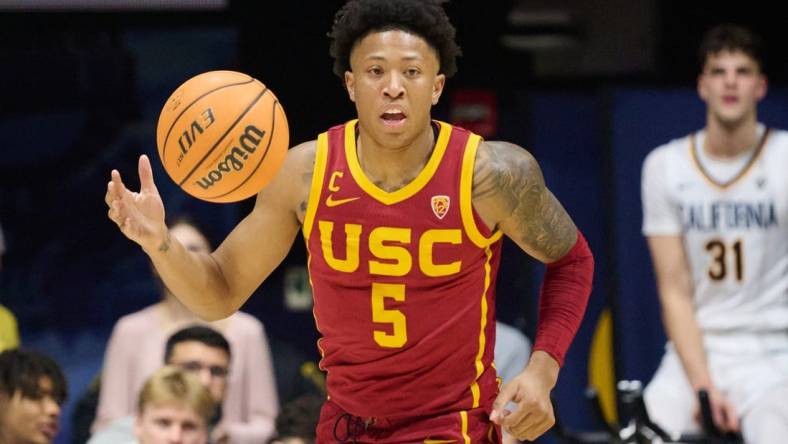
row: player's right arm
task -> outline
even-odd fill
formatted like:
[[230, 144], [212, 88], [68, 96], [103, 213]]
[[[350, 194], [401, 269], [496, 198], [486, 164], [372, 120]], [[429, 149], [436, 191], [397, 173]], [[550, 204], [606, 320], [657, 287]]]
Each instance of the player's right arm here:
[[153, 180], [150, 162], [145, 155], [139, 160], [140, 192], [132, 192], [125, 187], [118, 172], [114, 169], [105, 200], [110, 208], [109, 216], [127, 237], [139, 244], [148, 255], [162, 279], [175, 296], [195, 314], [206, 320], [222, 319], [235, 312], [262, 282], [281, 262], [289, 251], [301, 225], [298, 216], [300, 205], [308, 196], [315, 146], [315, 141], [302, 144], [289, 150], [282, 168], [269, 185], [258, 194], [255, 206], [251, 213], [241, 221], [213, 253], [205, 254], [187, 251], [176, 239], [170, 236], [164, 217], [164, 207]]
[[700, 328], [695, 317], [692, 295], [693, 287], [690, 269], [681, 235], [655, 235], [647, 238], [655, 270], [658, 289], [662, 310], [662, 317], [666, 332], [678, 354], [693, 391], [705, 390], [709, 393], [714, 421], [721, 429], [738, 431], [738, 421], [733, 406], [715, 387], [710, 374]]
[[715, 422], [722, 429], [736, 430], [738, 426], [732, 406], [715, 387], [710, 374], [700, 328], [695, 316], [693, 293], [694, 289], [690, 266], [684, 244], [681, 210], [670, 196], [667, 185], [667, 172], [670, 168], [666, 149], [657, 149], [648, 156], [643, 166], [641, 188], [644, 219], [643, 229], [646, 236], [655, 272], [664, 326], [668, 337], [673, 344], [680, 359], [689, 382], [695, 392], [701, 389], [708, 390]]

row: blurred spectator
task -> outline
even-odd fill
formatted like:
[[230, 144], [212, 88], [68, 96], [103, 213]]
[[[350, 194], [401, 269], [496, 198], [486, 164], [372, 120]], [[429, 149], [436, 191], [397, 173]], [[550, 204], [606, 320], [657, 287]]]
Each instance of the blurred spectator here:
[[91, 437], [91, 427], [95, 418], [100, 390], [100, 374], [97, 374], [91, 381], [86, 389], [78, 399], [76, 399], [71, 418], [71, 444], [85, 444]]
[[[520, 330], [496, 320], [496, 341], [494, 351], [494, 361], [497, 374], [501, 381], [502, 385], [507, 383], [524, 370], [528, 362], [531, 351], [531, 344], [529, 340]], [[513, 444], [520, 441], [505, 432], [503, 432], [503, 440], [504, 444]], [[514, 411], [516, 404], [510, 402], [507, 407], [510, 411]]]
[[[198, 325], [183, 329], [177, 332], [167, 340], [165, 351], [165, 364], [179, 368], [184, 371], [196, 375], [198, 379], [208, 390], [212, 398], [218, 405], [214, 416], [209, 423], [210, 443], [223, 444], [227, 443], [229, 439], [225, 425], [221, 421], [221, 404], [225, 398], [230, 364], [232, 354], [229, 343], [221, 334], [209, 327]], [[90, 440], [89, 444], [114, 444], [118, 442], [130, 441], [133, 437], [133, 417], [129, 416], [115, 421], [108, 427], [96, 433]]]
[[[4, 350], [15, 348], [19, 346], [19, 336], [16, 318], [14, 316], [6, 307], [0, 305], [0, 353]], [[2, 229], [0, 225], [0, 272], [2, 269], [2, 258], [6, 249], [5, 241]]]
[[[209, 325], [227, 338], [233, 350], [227, 384], [227, 392], [222, 409], [223, 415], [222, 426], [227, 432], [230, 444], [263, 443], [273, 435], [278, 403], [268, 342], [261, 323], [249, 314], [238, 312], [224, 320], [208, 323], [203, 322], [182, 305], [162, 283], [163, 300], [158, 303], [120, 319], [114, 329], [105, 353], [97, 415], [93, 425], [94, 433], [106, 427], [114, 421], [134, 414], [136, 396], [145, 379], [164, 362], [165, 343], [170, 335], [187, 326], [197, 323]], [[209, 242], [191, 221], [181, 220], [171, 224], [170, 231], [188, 250], [210, 252]]]
[[51, 444], [58, 432], [61, 407], [67, 396], [67, 385], [63, 374], [58, 364], [48, 357], [31, 351], [15, 350], [0, 351], [0, 444]]
[[316, 395], [308, 394], [303, 395], [284, 405], [276, 420], [277, 438], [271, 441], [271, 444], [314, 444], [316, 439], [316, 429], [319, 418], [322, 405], [325, 398]]
[[499, 321], [496, 321], [496, 342], [494, 350], [494, 360], [498, 376], [501, 378], [504, 384], [512, 379], [525, 369], [529, 359], [531, 351], [531, 344], [528, 338], [518, 329]]
[[[209, 391], [212, 397], [217, 404], [221, 405], [225, 397], [232, 353], [229, 343], [220, 333], [206, 326], [194, 326], [179, 331], [168, 339], [165, 350], [165, 363], [179, 368], [186, 372], [197, 375], [200, 381]], [[227, 431], [221, 422], [221, 408], [218, 408], [215, 416], [212, 421], [211, 441], [215, 443], [224, 443], [228, 441]]]
[[317, 360], [313, 360], [297, 348], [283, 340], [272, 337], [270, 343], [272, 355], [275, 356], [274, 367], [279, 401], [283, 405], [303, 395], [310, 394], [325, 398], [326, 393], [325, 384], [325, 374], [319, 368]]
[[[208, 442], [208, 423], [215, 414], [216, 404], [209, 392], [196, 377], [174, 367], [164, 367], [153, 374], [142, 388], [137, 405], [137, 415], [134, 424], [134, 433], [139, 444], [204, 444]], [[121, 440], [115, 444], [123, 444]]]

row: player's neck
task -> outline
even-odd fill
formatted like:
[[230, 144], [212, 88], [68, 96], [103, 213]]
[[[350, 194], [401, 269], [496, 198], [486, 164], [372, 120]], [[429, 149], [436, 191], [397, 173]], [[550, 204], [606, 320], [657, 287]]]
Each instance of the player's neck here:
[[710, 116], [707, 120], [706, 131], [703, 149], [706, 154], [716, 157], [725, 158], [735, 157], [755, 147], [758, 141], [758, 125], [756, 116], [753, 115], [735, 124], [727, 124]]
[[381, 188], [390, 192], [401, 188], [415, 179], [425, 166], [434, 148], [436, 138], [433, 132], [432, 125], [428, 125], [425, 129], [410, 142], [399, 146], [393, 145], [387, 145], [376, 139], [370, 134], [359, 128], [359, 136], [357, 140], [357, 154], [359, 163], [367, 178]]

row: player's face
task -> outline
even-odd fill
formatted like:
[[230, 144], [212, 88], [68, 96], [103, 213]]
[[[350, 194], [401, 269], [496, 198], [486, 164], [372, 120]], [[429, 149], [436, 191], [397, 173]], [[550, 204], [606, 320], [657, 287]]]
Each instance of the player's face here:
[[39, 395], [33, 398], [25, 397], [19, 390], [10, 398], [0, 394], [0, 442], [35, 444], [48, 444], [53, 442], [59, 427], [60, 406], [52, 396], [52, 382], [47, 378], [41, 378]]
[[701, 97], [706, 102], [708, 115], [725, 125], [735, 125], [747, 119], [754, 119], [758, 102], [765, 96], [767, 88], [767, 82], [760, 70], [758, 63], [742, 51], [722, 51], [708, 56], [703, 70], [698, 79], [698, 91]]
[[140, 444], [205, 444], [208, 438], [207, 427], [202, 418], [192, 409], [184, 405], [169, 403], [146, 405], [141, 415], [135, 421], [135, 434]]
[[435, 50], [421, 37], [399, 30], [370, 33], [358, 42], [351, 52], [350, 63], [352, 72], [345, 72], [346, 86], [351, 100], [355, 103], [361, 128], [371, 133], [375, 139], [384, 144], [398, 146], [407, 145], [430, 126], [430, 108], [439, 101], [445, 82], [445, 76], [439, 73], [439, 61]]
[[221, 403], [225, 397], [230, 359], [226, 352], [222, 349], [208, 346], [200, 341], [184, 341], [176, 344], [173, 348], [168, 364], [176, 366], [187, 372], [194, 373], [209, 391], [214, 401]]

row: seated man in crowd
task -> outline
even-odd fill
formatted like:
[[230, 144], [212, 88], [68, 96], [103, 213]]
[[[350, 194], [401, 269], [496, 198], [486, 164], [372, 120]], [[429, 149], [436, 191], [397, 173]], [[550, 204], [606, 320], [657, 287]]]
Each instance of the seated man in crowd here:
[[[214, 416], [217, 405], [208, 391], [195, 376], [174, 367], [168, 366], [157, 371], [144, 385], [137, 403], [137, 415], [134, 427], [134, 433], [138, 444], [206, 444], [208, 440], [208, 424]], [[115, 444], [123, 444], [123, 441], [115, 441]], [[136, 441], [125, 441], [132, 443]]]
[[[92, 429], [95, 434], [119, 419], [134, 415], [136, 396], [146, 378], [162, 365], [167, 338], [180, 329], [195, 324], [209, 325], [224, 336], [233, 348], [231, 372], [221, 379], [225, 391], [221, 429], [225, 431], [231, 444], [255, 444], [267, 441], [274, 432], [274, 422], [278, 409], [278, 399], [268, 343], [261, 321], [246, 313], [238, 312], [223, 320], [210, 323], [203, 322], [182, 305], [174, 295], [159, 281], [163, 293], [161, 301], [142, 310], [123, 317], [116, 323], [105, 353], [98, 407]], [[170, 234], [190, 250], [210, 252], [210, 245], [203, 233], [190, 221], [181, 218], [171, 225]]]
[[34, 352], [19, 350], [7, 350], [0, 353], [0, 444], [51, 444], [58, 432], [61, 408], [67, 397], [67, 385], [63, 374], [57, 363], [48, 357]]
[[[232, 441], [228, 435], [222, 416], [221, 405], [225, 398], [227, 390], [227, 377], [230, 371], [231, 353], [230, 344], [220, 333], [206, 326], [196, 325], [178, 331], [167, 340], [165, 351], [165, 364], [196, 376], [198, 381], [205, 387], [213, 400], [218, 406], [215, 411], [215, 415], [207, 423], [210, 430], [210, 442], [218, 444], [224, 444]], [[132, 438], [133, 432], [134, 417], [130, 415], [115, 421], [111, 426], [95, 434], [88, 443], [92, 444], [111, 444], [128, 441]]]
[[314, 444], [316, 440], [316, 430], [321, 408], [325, 398], [314, 394], [306, 394], [296, 398], [284, 405], [276, 420], [277, 438], [271, 441], [271, 444]]

